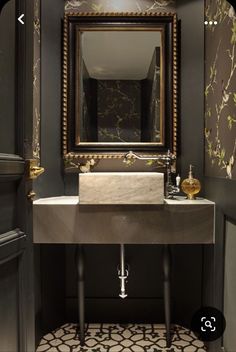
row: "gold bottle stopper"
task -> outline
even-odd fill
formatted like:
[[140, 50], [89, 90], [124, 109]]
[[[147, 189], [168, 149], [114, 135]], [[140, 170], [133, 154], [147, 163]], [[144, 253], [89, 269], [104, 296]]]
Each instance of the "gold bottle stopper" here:
[[201, 185], [199, 180], [194, 178], [193, 175], [192, 167], [193, 169], [193, 167], [190, 163], [189, 173], [188, 178], [184, 179], [181, 185], [181, 188], [184, 193], [187, 194], [187, 199], [191, 200], [195, 199], [195, 195], [199, 193], [201, 189]]

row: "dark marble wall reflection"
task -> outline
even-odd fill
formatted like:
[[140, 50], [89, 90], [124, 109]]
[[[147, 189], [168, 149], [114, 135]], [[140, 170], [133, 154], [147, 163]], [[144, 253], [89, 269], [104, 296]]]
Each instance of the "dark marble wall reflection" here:
[[160, 126], [162, 125], [160, 121], [160, 67], [155, 64], [153, 60], [147, 78], [142, 80], [97, 80], [84, 77], [83, 84], [84, 88], [83, 95], [83, 110], [80, 127], [80, 139], [84, 142], [117, 142], [121, 143], [132, 142], [160, 142]]
[[108, 142], [117, 143], [154, 142], [158, 142], [162, 141], [161, 136], [162, 117], [161, 114], [161, 107], [160, 103], [162, 98], [161, 94], [160, 67], [160, 48], [156, 47], [153, 53], [146, 78], [141, 80], [111, 79], [102, 80], [91, 78], [85, 64], [83, 68], [83, 102], [82, 115], [80, 119], [80, 141], [85, 142]]
[[97, 107], [98, 129], [98, 142], [140, 142], [141, 116], [141, 82], [134, 80], [99, 80], [97, 83]]

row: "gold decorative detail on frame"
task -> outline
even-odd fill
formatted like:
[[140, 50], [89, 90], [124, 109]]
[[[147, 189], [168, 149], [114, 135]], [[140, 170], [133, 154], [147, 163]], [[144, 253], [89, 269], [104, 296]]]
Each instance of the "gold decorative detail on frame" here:
[[84, 16], [91, 17], [146, 17], [144, 16], [151, 17], [159, 16], [164, 17], [172, 17], [176, 16], [176, 14], [172, 12], [67, 12], [65, 15], [66, 18], [67, 16], [72, 17]]
[[[79, 161], [85, 159], [98, 161], [101, 159], [124, 159], [124, 152], [102, 152], [89, 154], [88, 152], [82, 153], [70, 152], [68, 149], [68, 21], [69, 17], [81, 17], [85, 16], [90, 17], [151, 17], [159, 16], [164, 17], [171, 17], [173, 20], [173, 30], [172, 35], [173, 39], [172, 44], [172, 85], [173, 94], [172, 119], [172, 152], [176, 157], [177, 151], [177, 120], [178, 108], [177, 104], [178, 76], [177, 40], [177, 14], [170, 12], [98, 12], [67, 12], [64, 17], [63, 47], [63, 103], [62, 107], [63, 113], [62, 139], [63, 147], [63, 156], [65, 168], [76, 167], [80, 169], [80, 165], [85, 166]], [[141, 154], [150, 156], [154, 153], [143, 152]]]
[[63, 155], [65, 158], [68, 154], [67, 149], [67, 140], [68, 124], [67, 120], [68, 116], [67, 117], [68, 105], [68, 15], [65, 15], [64, 20], [64, 25], [63, 46], [63, 103], [62, 107], [63, 113], [63, 132], [62, 136], [63, 142]]
[[177, 103], [178, 95], [177, 97], [178, 85], [178, 69], [177, 48], [177, 16], [175, 13], [173, 16], [173, 125], [173, 153], [176, 157], [177, 153], [177, 119], [178, 107]]

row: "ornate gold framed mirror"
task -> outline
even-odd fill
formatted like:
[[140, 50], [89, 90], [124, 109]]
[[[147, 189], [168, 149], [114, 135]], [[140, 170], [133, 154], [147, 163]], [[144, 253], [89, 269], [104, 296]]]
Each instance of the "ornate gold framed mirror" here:
[[122, 158], [130, 149], [142, 155], [154, 155], [166, 153], [169, 149], [176, 156], [177, 132], [177, 19], [174, 13], [67, 13], [64, 20], [63, 77], [63, 154], [66, 166], [70, 167], [69, 163], [80, 163], [82, 159]]

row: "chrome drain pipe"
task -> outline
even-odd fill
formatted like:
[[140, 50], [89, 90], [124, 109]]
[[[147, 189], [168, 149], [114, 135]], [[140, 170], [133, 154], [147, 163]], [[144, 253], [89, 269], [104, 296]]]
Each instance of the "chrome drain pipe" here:
[[128, 269], [125, 268], [125, 249], [124, 244], [121, 244], [120, 247], [120, 265], [118, 268], [118, 276], [120, 280], [120, 292], [119, 297], [123, 298], [123, 299], [127, 297], [128, 296], [126, 292], [126, 283], [129, 273]]

